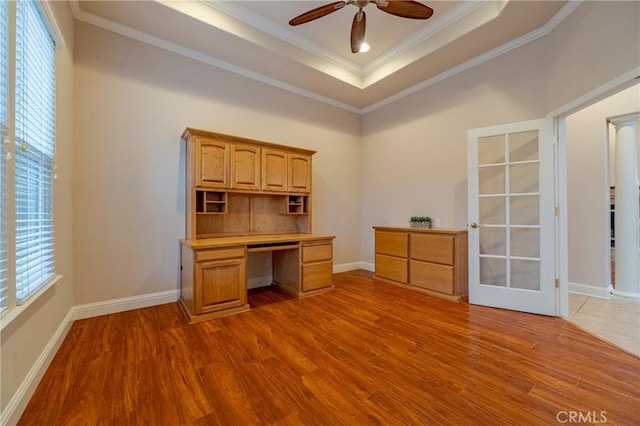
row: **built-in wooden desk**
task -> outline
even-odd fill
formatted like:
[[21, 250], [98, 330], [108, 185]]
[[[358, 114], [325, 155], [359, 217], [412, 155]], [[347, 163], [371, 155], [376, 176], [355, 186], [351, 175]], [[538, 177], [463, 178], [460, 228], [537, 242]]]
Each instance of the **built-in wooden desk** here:
[[273, 285], [296, 297], [305, 297], [333, 289], [332, 280], [333, 260], [333, 242], [334, 236], [304, 233], [281, 233], [238, 236], [225, 236], [192, 240], [181, 240], [181, 290], [179, 303], [185, 315], [190, 323], [233, 314], [248, 311], [246, 269], [248, 252], [273, 251]]

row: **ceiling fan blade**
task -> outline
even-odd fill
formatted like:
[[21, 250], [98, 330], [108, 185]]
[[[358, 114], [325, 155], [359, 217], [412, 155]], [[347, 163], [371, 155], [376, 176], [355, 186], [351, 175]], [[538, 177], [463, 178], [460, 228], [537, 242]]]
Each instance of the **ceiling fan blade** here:
[[433, 9], [423, 4], [416, 1], [406, 1], [394, 0], [380, 1], [380, 0], [376, 2], [378, 9], [390, 14], [406, 18], [417, 19], [427, 19], [431, 17], [433, 13]]
[[353, 54], [359, 52], [362, 42], [364, 41], [366, 25], [366, 14], [361, 8], [354, 17], [352, 25], [351, 34], [351, 50]]
[[327, 15], [338, 10], [342, 8], [346, 5], [346, 1], [338, 1], [333, 3], [322, 6], [319, 7], [306, 12], [294, 18], [289, 21], [289, 25], [294, 26], [309, 22]]

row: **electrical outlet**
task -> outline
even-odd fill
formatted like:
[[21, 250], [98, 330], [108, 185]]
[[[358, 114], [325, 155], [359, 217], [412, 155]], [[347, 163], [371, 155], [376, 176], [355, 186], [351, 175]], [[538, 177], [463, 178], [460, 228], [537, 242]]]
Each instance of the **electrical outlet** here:
[[271, 267], [272, 263], [272, 259], [270, 257], [266, 259], [266, 264], [265, 262], [266, 267]]

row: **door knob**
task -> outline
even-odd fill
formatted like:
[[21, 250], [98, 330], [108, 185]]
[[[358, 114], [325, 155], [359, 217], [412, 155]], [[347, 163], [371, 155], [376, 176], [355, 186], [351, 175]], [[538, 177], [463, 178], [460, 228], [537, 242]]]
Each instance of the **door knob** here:
[[479, 228], [479, 224], [476, 222], [474, 222], [470, 224], [471, 228], [475, 228], [473, 229]]

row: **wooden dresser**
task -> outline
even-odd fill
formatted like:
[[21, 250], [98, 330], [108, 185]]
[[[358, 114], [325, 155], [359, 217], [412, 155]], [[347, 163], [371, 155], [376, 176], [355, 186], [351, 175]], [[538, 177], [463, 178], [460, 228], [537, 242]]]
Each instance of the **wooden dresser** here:
[[467, 231], [462, 229], [433, 228], [429, 229], [402, 227], [387, 227], [375, 226], [375, 277], [386, 281], [430, 294], [439, 297], [458, 302], [466, 300], [468, 296], [468, 250]]
[[253, 252], [271, 252], [273, 285], [296, 297], [304, 297], [332, 290], [333, 252], [333, 236], [313, 234], [311, 216], [312, 194], [312, 156], [314, 151], [201, 130], [187, 128], [182, 136], [186, 144], [186, 238], [181, 241], [181, 283], [179, 303], [189, 323], [248, 311], [250, 307], [247, 300], [247, 254]]

